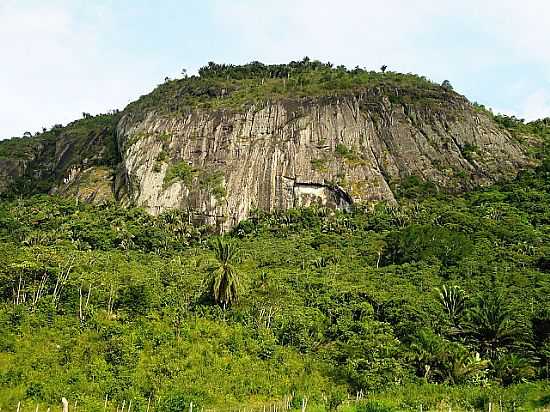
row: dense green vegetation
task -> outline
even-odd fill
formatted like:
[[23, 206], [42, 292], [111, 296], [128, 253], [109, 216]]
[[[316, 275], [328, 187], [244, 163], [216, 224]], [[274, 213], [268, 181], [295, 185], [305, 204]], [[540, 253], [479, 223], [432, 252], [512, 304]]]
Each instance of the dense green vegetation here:
[[121, 115], [117, 112], [109, 114], [102, 114], [95, 116], [85, 114], [84, 118], [73, 122], [65, 126], [56, 125], [49, 130], [45, 129], [33, 136], [29, 133], [23, 137], [6, 140], [0, 140], [0, 159], [26, 162], [25, 172], [15, 178], [8, 192], [0, 195], [26, 195], [42, 193], [47, 193], [67, 172], [73, 166], [86, 166], [113, 167], [120, 161], [115, 135], [115, 127]]
[[310, 98], [370, 92], [389, 95], [392, 103], [413, 103], [417, 105], [433, 105], [440, 106], [444, 96], [459, 96], [449, 89], [436, 84], [421, 76], [386, 71], [385, 73], [365, 70], [358, 67], [350, 70], [343, 66], [334, 67], [331, 63], [323, 63], [305, 58], [288, 64], [266, 65], [259, 62], [254, 62], [241, 66], [210, 63], [199, 70], [198, 75], [172, 80], [168, 79], [149, 94], [130, 104], [126, 109], [134, 116], [143, 116], [147, 111], [188, 113], [192, 108], [224, 108], [240, 110], [250, 105], [272, 100], [292, 98]]
[[[373, 210], [356, 207], [348, 214], [319, 207], [270, 213], [258, 211], [223, 237], [214, 233], [214, 228], [193, 226], [185, 211], [173, 211], [154, 217], [139, 209], [110, 204], [94, 206], [68, 198], [28, 195], [46, 191], [72, 165], [83, 163], [82, 155], [90, 156], [88, 164], [114, 166], [118, 162], [114, 130], [119, 114], [86, 118], [36, 135], [0, 142], [0, 158], [52, 160], [59, 146], [70, 147], [65, 160], [40, 176], [24, 175], [0, 201], [0, 410], [14, 410], [20, 400], [24, 410], [56, 405], [63, 395], [84, 410], [104, 410], [105, 398], [111, 411], [132, 401], [132, 411], [182, 411], [193, 401], [196, 408], [263, 408], [287, 398], [296, 409], [307, 397], [309, 410], [389, 411], [406, 410], [486, 410], [490, 401], [494, 410], [532, 410], [550, 406], [550, 136], [549, 119], [528, 123], [512, 117], [493, 116], [497, 123], [529, 146], [538, 168], [521, 172], [515, 180], [461, 195], [442, 194], [435, 185], [412, 176], [394, 188], [401, 201], [399, 208], [379, 203]], [[377, 90], [388, 91], [390, 103], [443, 104], [441, 96], [456, 97], [450, 85], [438, 86], [419, 76], [346, 69], [306, 59], [286, 65], [251, 64], [243, 66], [209, 64], [196, 76], [169, 81], [128, 107], [127, 113], [137, 117], [149, 110], [184, 112], [190, 108], [211, 107], [238, 109], [251, 103], [274, 98], [318, 97]], [[164, 184], [200, 185], [223, 200], [223, 176], [219, 171], [196, 169], [184, 161], [169, 164]], [[336, 154], [348, 162], [361, 162], [361, 157], [346, 145], [337, 145]], [[156, 160], [158, 169], [167, 162], [167, 153], [161, 152]], [[326, 158], [312, 160], [312, 167], [324, 169]], [[475, 156], [477, 146], [464, 146], [465, 155]], [[359, 393], [366, 399], [357, 403], [345, 401]]]
[[199, 185], [203, 189], [214, 195], [218, 201], [222, 200], [226, 194], [223, 184], [224, 177], [222, 172], [218, 170], [207, 170], [190, 166], [186, 161], [180, 161], [169, 165], [163, 182], [163, 187], [166, 188], [176, 182], [180, 182], [188, 187], [195, 183]]
[[221, 239], [209, 233], [209, 229], [192, 227], [183, 212], [170, 212], [154, 218], [137, 209], [123, 209], [115, 205], [93, 206], [55, 197], [31, 197], [0, 203], [0, 324], [0, 408], [13, 408], [20, 399], [27, 405], [57, 403], [61, 396], [76, 400], [88, 410], [102, 410], [105, 396], [113, 403], [132, 400], [134, 410], [145, 410], [150, 397], [157, 410], [178, 411], [191, 401], [200, 406], [261, 406], [293, 394], [296, 406], [305, 395], [311, 407], [330, 408], [359, 391], [368, 392], [369, 402], [358, 410], [416, 410], [421, 403], [426, 408], [486, 408], [489, 401], [531, 409], [548, 405], [550, 340], [550, 169], [545, 161], [535, 170], [523, 171], [515, 181], [460, 196], [439, 195], [409, 181], [398, 209], [381, 204], [369, 212], [357, 208], [351, 213], [337, 213], [321, 208], [294, 210], [268, 215], [258, 212]]
[[107, 130], [112, 131], [119, 117], [117, 112], [114, 114], [104, 114], [96, 116], [92, 116], [86, 115], [83, 119], [77, 120], [65, 126], [59, 125], [55, 125], [49, 130], [44, 129], [33, 136], [29, 131], [22, 137], [15, 137], [11, 139], [0, 140], [0, 158], [17, 158], [26, 159], [31, 158], [36, 155], [37, 146], [42, 145], [48, 145], [54, 143], [63, 137], [68, 137], [72, 140], [77, 141], [83, 144], [90, 135], [98, 131]]

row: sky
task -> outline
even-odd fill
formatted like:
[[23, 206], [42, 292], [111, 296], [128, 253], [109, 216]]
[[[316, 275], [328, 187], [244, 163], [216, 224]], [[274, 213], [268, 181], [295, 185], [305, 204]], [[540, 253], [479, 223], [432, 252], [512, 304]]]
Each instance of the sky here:
[[178, 77], [184, 67], [191, 75], [210, 61], [239, 64], [257, 60], [267, 63], [282, 63], [308, 56], [313, 59], [375, 70], [385, 63], [391, 71], [421, 74], [435, 81], [450, 80], [456, 90], [471, 99], [501, 112], [529, 120], [550, 116], [550, 0], [284, 0], [0, 0], [0, 139], [48, 128], [55, 124], [64, 124], [81, 117], [83, 112], [95, 114], [123, 108], [131, 101], [149, 92], [167, 77]]

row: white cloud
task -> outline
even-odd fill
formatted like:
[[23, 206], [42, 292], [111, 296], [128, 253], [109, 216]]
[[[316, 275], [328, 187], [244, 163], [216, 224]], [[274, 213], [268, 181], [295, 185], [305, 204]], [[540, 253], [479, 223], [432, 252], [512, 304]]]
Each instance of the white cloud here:
[[[360, 65], [375, 69], [386, 63], [394, 70], [424, 74], [438, 81], [449, 78], [459, 90], [483, 90], [483, 94], [472, 97], [491, 105], [516, 108], [516, 114], [523, 116], [550, 115], [547, 95], [536, 90], [550, 87], [550, 2], [546, 0], [414, 0], [277, 0], [211, 0], [216, 28], [205, 27], [203, 32], [197, 34], [196, 48], [214, 43], [223, 45], [227, 59], [260, 60], [267, 62], [282, 62], [307, 56], [350, 66]], [[147, 52], [139, 56], [139, 39], [133, 45], [117, 44], [117, 26], [133, 22], [116, 20], [125, 16], [112, 16], [111, 1], [91, 2], [68, 0], [0, 0], [0, 138], [67, 122], [79, 117], [83, 111], [95, 113], [124, 107], [130, 99], [153, 87], [160, 77], [160, 71], [171, 73], [179, 67], [157, 67]], [[181, 50], [180, 38], [162, 38], [166, 49]], [[164, 22], [151, 20], [144, 35], [153, 37], [157, 26]], [[508, 101], [500, 101], [502, 93], [491, 94], [490, 89], [509, 88]], [[188, 61], [185, 65], [193, 67], [206, 62]], [[504, 67], [511, 71], [518, 65], [517, 73], [502, 73]], [[135, 47], [135, 55], [125, 49]], [[535, 70], [537, 74], [527, 73], [522, 70]]]
[[143, 87], [143, 81], [132, 69], [133, 62], [115, 59], [102, 48], [101, 36], [111, 31], [112, 21], [105, 9], [92, 6], [86, 8], [90, 19], [83, 19], [72, 2], [63, 0], [47, 2], [3, 0], [0, 10], [0, 48], [3, 57], [0, 80], [0, 138], [23, 134], [24, 130], [33, 132], [56, 123], [66, 123], [80, 117], [82, 112], [98, 113], [125, 106], [130, 96], [135, 97]]
[[403, 2], [403, 7], [395, 8], [378, 2], [360, 1], [342, 1], [338, 2], [319, 0], [280, 0], [276, 2], [256, 1], [237, 1], [228, 2], [221, 0], [217, 3], [217, 13], [221, 24], [226, 26], [228, 30], [239, 32], [244, 44], [238, 46], [247, 49], [250, 57], [272, 62], [286, 61], [303, 57], [307, 54], [312, 57], [352, 65], [369, 60], [382, 62], [392, 60], [406, 60], [414, 55], [413, 50], [406, 47], [408, 32], [420, 30], [423, 19], [416, 13], [408, 13], [409, 2]]
[[[531, 57], [550, 62], [550, 24], [546, 21], [550, 13], [550, 3], [546, 0], [525, 0], [521, 2], [514, 0], [463, 0], [459, 2], [452, 0], [341, 0], [337, 2], [330, 0], [280, 0], [276, 2], [243, 0], [226, 1], [216, 0], [216, 8], [220, 23], [242, 33], [244, 42], [255, 45], [257, 50], [269, 55], [274, 51], [287, 56], [312, 50], [317, 54], [339, 56], [347, 60], [353, 57], [357, 61], [359, 51], [377, 52], [383, 56], [400, 55], [399, 61], [406, 61], [416, 53], [409, 46], [423, 47], [410, 42], [423, 35], [430, 38], [436, 44], [442, 28], [439, 24], [442, 19], [449, 19], [450, 25], [454, 21], [493, 38], [494, 42], [512, 52], [520, 52], [525, 57]], [[444, 27], [445, 31], [452, 31], [454, 27]], [[476, 44], [467, 44], [471, 48], [475, 48]]]
[[[339, 0], [280, 0], [276, 2], [244, 0], [225, 1], [216, 0], [218, 21], [233, 33], [240, 33], [239, 49], [244, 50], [249, 60], [282, 61], [301, 58], [305, 55], [351, 66], [360, 65], [375, 69], [384, 63], [394, 70], [424, 74], [437, 81], [448, 79], [471, 91], [484, 88], [488, 82], [495, 91], [493, 96], [479, 96], [489, 104], [517, 106], [517, 102], [491, 101], [491, 97], [502, 97], [501, 88], [509, 87], [510, 79], [518, 79], [530, 75], [523, 72], [524, 68], [538, 70], [540, 78], [529, 79], [540, 87], [550, 83], [550, 2], [546, 0], [461, 0]], [[509, 98], [527, 99], [534, 85], [526, 85]], [[550, 114], [544, 104], [539, 111], [530, 109], [530, 113]], [[533, 106], [542, 102], [531, 99]], [[518, 70], [511, 74], [505, 70]]]

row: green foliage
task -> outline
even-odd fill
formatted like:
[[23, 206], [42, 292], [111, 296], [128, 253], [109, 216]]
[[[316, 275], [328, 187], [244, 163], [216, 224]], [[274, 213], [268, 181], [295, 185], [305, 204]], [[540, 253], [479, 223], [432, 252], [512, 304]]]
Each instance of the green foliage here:
[[185, 161], [181, 161], [174, 163], [170, 164], [166, 172], [164, 179], [163, 185], [165, 188], [177, 181], [183, 182], [186, 186], [190, 186], [197, 172], [198, 171], [191, 166]]
[[[213, 237], [210, 228], [191, 226], [186, 212], [174, 210], [153, 218], [142, 210], [110, 204], [95, 206], [43, 195], [0, 201], [0, 408], [12, 410], [21, 400], [26, 411], [37, 402], [57, 408], [60, 394], [78, 402], [83, 410], [102, 410], [106, 394], [113, 409], [132, 399], [132, 410], [146, 411], [149, 398], [157, 410], [178, 410], [192, 402], [199, 408], [262, 408], [293, 394], [296, 407], [305, 396], [312, 410], [376, 408], [399, 410], [449, 410], [480, 410], [501, 400], [504, 407], [531, 410], [548, 404], [548, 361], [550, 357], [548, 256], [550, 236], [550, 186], [546, 164], [523, 172], [513, 181], [458, 196], [425, 193], [416, 199], [400, 198], [400, 207], [381, 204], [368, 211], [357, 208], [348, 213], [321, 208], [295, 209], [268, 214], [258, 210], [223, 237]], [[359, 391], [367, 394], [369, 404], [340, 402]], [[215, 188], [201, 170], [193, 172], [193, 183]]]
[[179, 250], [201, 240], [208, 228], [191, 226], [188, 222], [188, 217], [183, 211], [169, 211], [155, 218], [140, 209], [135, 208], [123, 209], [113, 204], [94, 207], [88, 204], [69, 199], [45, 196], [37, 196], [26, 200], [20, 200], [8, 202], [0, 202], [0, 241], [8, 241], [30, 247], [32, 246], [57, 247], [67, 251], [80, 250], [138, 250], [146, 252], [156, 251]]
[[387, 241], [387, 247], [385, 255], [388, 262], [396, 263], [400, 264], [410, 262], [414, 262], [431, 258], [431, 257], [439, 259], [444, 266], [450, 266], [458, 264], [460, 260], [466, 257], [471, 253], [473, 246], [469, 238], [465, 235], [442, 227], [430, 225], [410, 225], [389, 237]]
[[481, 359], [477, 353], [471, 353], [463, 344], [449, 340], [436, 334], [429, 330], [424, 328], [419, 331], [414, 337], [410, 346], [411, 353], [409, 355], [419, 374], [428, 382], [449, 383], [447, 384], [483, 383], [489, 363], [489, 360]]
[[[78, 149], [84, 147], [88, 142], [90, 135], [101, 135], [109, 140], [108, 144], [114, 145], [114, 128], [119, 118], [119, 114], [100, 114], [102, 115], [92, 116], [72, 122], [64, 127], [57, 125], [46, 131], [27, 137], [4, 140], [0, 140], [0, 158], [28, 159], [37, 154], [38, 147], [45, 145], [50, 146], [60, 141], [65, 141], [73, 146], [75, 153], [82, 153]], [[116, 151], [111, 145], [111, 149], [106, 152], [107, 157], [103, 159], [105, 163], [113, 162]], [[89, 156], [90, 152], [85, 154]]]
[[[0, 159], [7, 159], [11, 166], [23, 171], [22, 175], [10, 182], [9, 189], [0, 196], [12, 198], [50, 192], [53, 186], [64, 178], [71, 168], [81, 166], [85, 163], [86, 167], [96, 167], [113, 168], [120, 160], [115, 134], [116, 125], [120, 117], [118, 112], [91, 116], [72, 122], [64, 127], [57, 125], [33, 136], [27, 135], [22, 138], [14, 138], [7, 140], [0, 140]], [[57, 160], [52, 165], [52, 159]]]
[[327, 160], [325, 159], [313, 159], [312, 161], [311, 159], [311, 164], [314, 170], [321, 172], [326, 170], [326, 166]]
[[465, 159], [471, 162], [474, 160], [474, 154], [478, 152], [479, 148], [475, 145], [468, 143], [467, 143], [461, 148], [461, 152]]
[[191, 186], [195, 178], [197, 179], [199, 188], [214, 196], [220, 202], [226, 195], [224, 184], [224, 177], [223, 172], [216, 170], [208, 170], [192, 167], [187, 161], [179, 161], [168, 166], [163, 183], [163, 187], [166, 188], [177, 181], [181, 182], [191, 189]]
[[437, 288], [436, 289], [439, 301], [448, 315], [453, 325], [457, 326], [465, 310], [466, 298], [464, 291], [457, 286], [448, 287], [444, 284], [441, 289]]
[[453, 89], [453, 87], [449, 80], [444, 80], [441, 85], [445, 90], [452, 91]]
[[168, 159], [168, 155], [163, 149], [158, 155], [156, 159], [157, 164], [158, 163], [162, 163], [167, 161]]
[[223, 172], [219, 171], [202, 171], [199, 175], [199, 187], [211, 194], [219, 201], [220, 201], [226, 196], [226, 192], [224, 186], [224, 176]]
[[410, 199], [423, 199], [427, 197], [436, 195], [438, 193], [438, 189], [436, 185], [432, 183], [425, 180], [421, 179], [416, 176], [409, 176], [402, 180], [396, 188], [396, 194], [400, 197], [404, 197]]
[[335, 151], [338, 155], [342, 157], [349, 158], [353, 155], [352, 150], [349, 149], [346, 145], [342, 144], [337, 144], [335, 150]]
[[224, 307], [232, 305], [238, 301], [241, 287], [241, 283], [237, 271], [234, 266], [238, 257], [239, 252], [234, 243], [227, 242], [218, 237], [212, 244], [212, 248], [218, 264], [210, 269], [210, 276], [208, 280], [208, 291], [212, 300], [216, 303]]
[[339, 94], [365, 93], [376, 88], [393, 97], [398, 96], [399, 103], [416, 104], [431, 106], [448, 100], [449, 91], [421, 76], [391, 72], [383, 73], [356, 68], [349, 70], [342, 66], [334, 67], [329, 63], [323, 63], [313, 60], [306, 59], [285, 64], [270, 65], [254, 62], [241, 66], [211, 63], [200, 69], [198, 76], [187, 76], [178, 80], [170, 80], [160, 85], [151, 93], [130, 104], [127, 110], [139, 118], [144, 116], [146, 112], [153, 109], [157, 111], [175, 113], [188, 113], [191, 109], [202, 108], [227, 108], [241, 110], [245, 107], [274, 99], [331, 96]]
[[[531, 154], [546, 163], [550, 153], [550, 118], [541, 119], [526, 123], [524, 119], [519, 119], [514, 116], [499, 115], [492, 116], [499, 125], [507, 130], [523, 144], [526, 151], [531, 152]], [[539, 139], [538, 144], [532, 145], [532, 139], [533, 136]]]
[[[372, 408], [386, 408], [378, 410], [409, 411], [419, 411], [422, 406], [422, 410], [439, 411], [457, 410], [462, 411], [488, 411], [490, 401], [494, 410], [536, 410], [540, 410], [548, 405], [548, 382], [540, 382], [535, 384], [520, 385], [504, 388], [496, 386], [465, 385], [461, 386], [451, 386], [438, 384], [406, 385], [389, 389], [383, 392], [368, 394], [368, 400], [363, 403], [367, 405], [372, 404]], [[356, 409], [361, 410], [361, 404]]]
[[389, 325], [376, 321], [366, 321], [364, 322], [355, 322], [351, 330], [350, 336], [336, 341], [334, 347], [329, 349], [329, 355], [339, 366], [337, 370], [347, 379], [354, 390], [366, 389], [371, 390], [384, 388], [392, 384], [399, 384], [404, 377], [402, 366], [397, 360], [399, 352], [399, 341], [395, 338]]
[[398, 410], [397, 409], [384, 403], [377, 401], [368, 401], [364, 404], [357, 408], [357, 412], [395, 412]]
[[513, 353], [503, 355], [493, 363], [493, 365], [495, 372], [495, 376], [502, 384], [507, 385], [528, 381], [534, 377], [536, 373], [535, 369], [529, 360]]
[[479, 345], [481, 353], [495, 359], [501, 350], [514, 345], [521, 331], [514, 321], [512, 307], [507, 303], [507, 299], [497, 291], [493, 291], [480, 296], [477, 303], [471, 310], [469, 314], [469, 331], [471, 335]]

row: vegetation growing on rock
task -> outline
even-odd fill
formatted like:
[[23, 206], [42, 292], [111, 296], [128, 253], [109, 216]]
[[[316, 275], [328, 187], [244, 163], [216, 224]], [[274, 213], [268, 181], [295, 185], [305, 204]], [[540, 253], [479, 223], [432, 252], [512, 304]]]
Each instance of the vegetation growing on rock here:
[[212, 62], [200, 69], [198, 74], [180, 79], [169, 80], [127, 107], [134, 117], [138, 117], [151, 110], [164, 113], [188, 113], [191, 109], [202, 108], [224, 108], [234, 110], [241, 110], [249, 105], [261, 102], [287, 99], [350, 95], [372, 90], [382, 95], [387, 94], [394, 104], [407, 103], [429, 107], [441, 108], [441, 96], [447, 96], [447, 100], [463, 99], [450, 89], [430, 81], [424, 77], [412, 74], [404, 74], [388, 71], [384, 72], [368, 71], [358, 67], [351, 69], [305, 58], [285, 64], [268, 65], [258, 62], [241, 65], [216, 64]]

